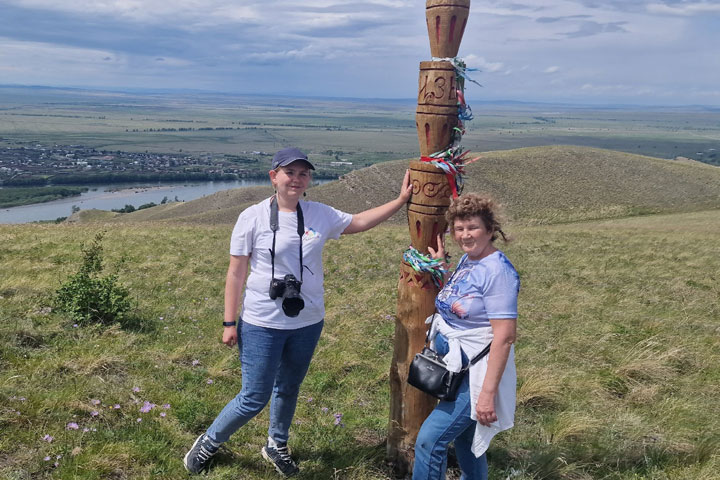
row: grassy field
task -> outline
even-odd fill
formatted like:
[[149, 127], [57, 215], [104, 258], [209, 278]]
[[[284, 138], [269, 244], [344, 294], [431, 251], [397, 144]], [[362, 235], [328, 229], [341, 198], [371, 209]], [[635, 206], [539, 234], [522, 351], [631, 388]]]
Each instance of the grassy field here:
[[[10, 479], [186, 478], [181, 459], [189, 445], [240, 387], [240, 368], [236, 352], [219, 344], [223, 284], [230, 225], [177, 225], [141, 223], [129, 225], [0, 225], [0, 477]], [[517, 353], [520, 386], [516, 428], [497, 437], [489, 453], [491, 479], [717, 479], [720, 468], [720, 355], [717, 239], [720, 235], [720, 209], [555, 225], [517, 225], [508, 229], [517, 239], [504, 249], [521, 273], [522, 285]], [[326, 251], [327, 326], [302, 391], [290, 442], [307, 479], [390, 479], [391, 473], [383, 461], [388, 414], [388, 374], [391, 357], [399, 257], [409, 241], [406, 227], [389, 225], [328, 244]], [[76, 328], [51, 308], [51, 294], [80, 262], [80, 243], [107, 228], [106, 256], [109, 267], [121, 264], [120, 279], [133, 291], [141, 326], [135, 330]], [[268, 426], [265, 412], [237, 433], [224, 448], [208, 478], [277, 479], [258, 454]], [[342, 426], [334, 426], [334, 413], [342, 413]], [[157, 405], [146, 413], [139, 411], [147, 402]]]

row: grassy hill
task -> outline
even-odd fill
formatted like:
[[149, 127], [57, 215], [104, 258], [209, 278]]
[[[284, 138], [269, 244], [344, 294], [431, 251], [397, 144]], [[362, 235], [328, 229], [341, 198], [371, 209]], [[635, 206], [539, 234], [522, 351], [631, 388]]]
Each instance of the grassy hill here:
[[[618, 217], [650, 213], [685, 211], [720, 207], [720, 168], [692, 161], [673, 161], [607, 150], [569, 146], [527, 148], [483, 153], [480, 160], [467, 167], [465, 191], [483, 191], [493, 193], [504, 205], [511, 220], [527, 224], [538, 224]], [[379, 164], [350, 173], [338, 181], [311, 188], [306, 198], [323, 202], [353, 214], [396, 197], [408, 160], [399, 160]], [[270, 187], [253, 187], [221, 192], [194, 201], [160, 206], [106, 219], [119, 222], [152, 221], [187, 222], [209, 224], [233, 224], [241, 210], [271, 194]], [[395, 216], [394, 221], [405, 222], [404, 212]], [[82, 221], [89, 220], [84, 212], [78, 217]]]
[[[240, 386], [240, 367], [235, 350], [221, 346], [219, 339], [230, 225], [164, 225], [144, 223], [129, 225], [0, 225], [0, 479], [186, 479], [181, 460], [186, 449]], [[720, 464], [720, 361], [717, 239], [720, 235], [720, 210], [555, 225], [515, 226], [509, 229], [517, 241], [504, 248], [522, 277], [518, 344], [519, 404], [515, 428], [494, 439], [489, 455], [492, 480], [508, 479], [716, 479]], [[301, 395], [290, 443], [303, 468], [300, 479], [388, 480], [393, 477], [383, 461], [388, 415], [388, 373], [392, 354], [398, 263], [408, 237], [404, 225], [387, 225], [328, 244], [325, 254], [327, 304], [326, 327]], [[76, 327], [52, 309], [51, 294], [78, 266], [82, 241], [107, 228], [106, 260], [111, 272], [124, 260], [118, 274], [137, 302], [142, 329]], [[208, 478], [275, 479], [277, 474], [259, 458], [268, 419], [266, 411], [231, 438]], [[150, 412], [140, 411], [146, 401], [156, 405]], [[342, 414], [342, 426], [334, 426], [334, 413]]]
[[[489, 190], [504, 202], [514, 222], [505, 229], [517, 240], [503, 248], [521, 275], [519, 334], [516, 352], [519, 376], [517, 426], [495, 438], [489, 452], [491, 480], [564, 480], [717, 479], [720, 468], [720, 292], [718, 288], [720, 221], [720, 170], [713, 167], [576, 147], [552, 147], [488, 153], [469, 167], [468, 190]], [[0, 479], [187, 479], [181, 460], [187, 448], [241, 386], [237, 351], [219, 344], [230, 230], [240, 209], [270, 194], [266, 187], [221, 192], [193, 202], [166, 205], [125, 215], [96, 211], [81, 212], [78, 223], [0, 226]], [[395, 221], [359, 235], [345, 236], [325, 247], [327, 324], [301, 394], [290, 443], [302, 469], [299, 479], [389, 480], [393, 476], [384, 459], [399, 260], [409, 238], [401, 215]], [[81, 243], [106, 229], [105, 258], [108, 271], [117, 273], [136, 301], [137, 329], [78, 327], [53, 309], [53, 291], [79, 267]], [[354, 213], [395, 196], [407, 162], [397, 161], [357, 171], [339, 181], [313, 188], [308, 196]], [[258, 454], [267, 432], [267, 410], [243, 428], [226, 444], [208, 478], [277, 479]], [[335, 425], [335, 414], [342, 414], [342, 425]]]

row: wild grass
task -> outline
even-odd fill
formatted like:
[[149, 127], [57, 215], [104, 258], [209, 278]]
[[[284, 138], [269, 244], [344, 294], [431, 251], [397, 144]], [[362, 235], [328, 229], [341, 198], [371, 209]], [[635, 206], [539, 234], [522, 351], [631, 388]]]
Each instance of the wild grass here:
[[[241, 379], [237, 352], [219, 343], [223, 285], [231, 225], [133, 224], [0, 226], [0, 477], [11, 479], [187, 478], [181, 460], [187, 448], [239, 388]], [[495, 438], [489, 452], [491, 479], [718, 479], [720, 436], [720, 302], [716, 246], [720, 230], [720, 210], [554, 225], [509, 227], [517, 241], [503, 248], [520, 272], [522, 283], [518, 339], [519, 401], [515, 428]], [[326, 328], [301, 393], [290, 443], [302, 466], [301, 479], [391, 479], [391, 472], [384, 462], [389, 397], [388, 376], [392, 347], [399, 258], [409, 240], [405, 227], [389, 225], [329, 243], [326, 249]], [[126, 259], [120, 277], [138, 303], [136, 315], [145, 320], [143, 329], [76, 327], [50, 307], [51, 294], [81, 261], [80, 244], [107, 229], [105, 252], [109, 265]], [[224, 448], [208, 478], [277, 479], [258, 453], [266, 435], [268, 417], [265, 411], [236, 434]], [[334, 426], [334, 413], [342, 414], [342, 425]]]

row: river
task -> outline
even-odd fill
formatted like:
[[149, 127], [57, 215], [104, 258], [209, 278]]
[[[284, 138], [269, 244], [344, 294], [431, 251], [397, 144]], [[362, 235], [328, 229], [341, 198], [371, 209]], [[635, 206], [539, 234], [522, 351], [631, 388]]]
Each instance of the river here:
[[[269, 179], [243, 179], [234, 181], [222, 181], [149, 184], [151, 183], [91, 185], [88, 191], [80, 195], [43, 203], [0, 209], [0, 224], [23, 223], [46, 220], [54, 220], [60, 217], [66, 217], [71, 215], [74, 205], [83, 210], [92, 209], [110, 210], [123, 208], [127, 203], [136, 207], [152, 202], [159, 204], [166, 196], [169, 202], [177, 199], [181, 201], [189, 201], [224, 190], [260, 185], [269, 185]], [[314, 183], [324, 183], [329, 180], [314, 180]]]

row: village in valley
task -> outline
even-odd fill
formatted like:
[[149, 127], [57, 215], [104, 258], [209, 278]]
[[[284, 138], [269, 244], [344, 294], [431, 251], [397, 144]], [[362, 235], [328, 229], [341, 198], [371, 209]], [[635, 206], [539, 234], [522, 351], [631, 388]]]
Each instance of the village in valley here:
[[[116, 150], [112, 151], [92, 148], [82, 145], [58, 145], [47, 146], [34, 142], [11, 142], [0, 138], [0, 184], [7, 186], [34, 186], [50, 184], [103, 183], [150, 180], [165, 181], [194, 180], [234, 180], [244, 178], [265, 177], [270, 154], [262, 151], [247, 151], [236, 155], [224, 153], [190, 154], [172, 154], [153, 152], [132, 152]], [[330, 162], [319, 173], [320, 177], [337, 177], [353, 165], [348, 162]]]

